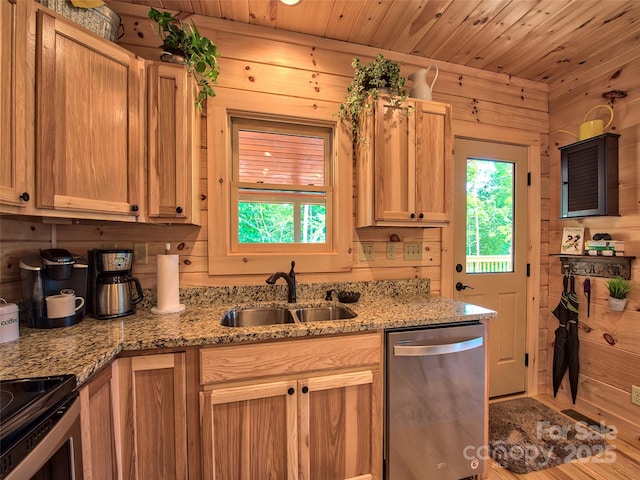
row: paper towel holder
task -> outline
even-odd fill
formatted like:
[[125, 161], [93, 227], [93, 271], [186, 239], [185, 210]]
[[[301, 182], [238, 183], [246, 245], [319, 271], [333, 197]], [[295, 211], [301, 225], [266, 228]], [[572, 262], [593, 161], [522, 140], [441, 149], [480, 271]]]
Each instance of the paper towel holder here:
[[179, 255], [170, 255], [170, 243], [165, 244], [165, 255], [157, 255], [157, 298], [156, 300], [157, 306], [151, 308], [152, 314], [167, 314], [184, 312], [186, 308], [184, 304], [179, 303]]

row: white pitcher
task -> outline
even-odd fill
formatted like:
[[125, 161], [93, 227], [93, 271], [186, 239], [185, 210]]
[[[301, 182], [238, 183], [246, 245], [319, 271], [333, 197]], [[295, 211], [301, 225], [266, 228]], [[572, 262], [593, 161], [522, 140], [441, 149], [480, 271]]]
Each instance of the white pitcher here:
[[[438, 76], [438, 67], [435, 65], [429, 65], [427, 68], [418, 70], [409, 75], [408, 79], [412, 81], [413, 85], [409, 97], [414, 98], [429, 100], [432, 100], [432, 90]], [[435, 74], [431, 84], [427, 83], [427, 75], [431, 69], [434, 69]]]

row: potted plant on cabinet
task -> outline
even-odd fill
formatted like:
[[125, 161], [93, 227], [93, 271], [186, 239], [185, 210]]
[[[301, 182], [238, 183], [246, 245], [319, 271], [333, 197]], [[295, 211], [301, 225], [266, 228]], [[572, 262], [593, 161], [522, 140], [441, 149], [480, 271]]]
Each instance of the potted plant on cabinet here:
[[610, 293], [609, 304], [612, 311], [623, 311], [627, 301], [627, 296], [631, 288], [631, 282], [621, 277], [616, 277], [608, 280], [607, 285]]
[[354, 58], [352, 65], [354, 69], [354, 77], [347, 89], [345, 100], [339, 107], [338, 116], [350, 123], [354, 141], [359, 140], [359, 117], [365, 109], [371, 106], [367, 103], [370, 95], [375, 101], [381, 92], [389, 93], [392, 104], [396, 105], [405, 100], [408, 96], [404, 86], [406, 82], [406, 78], [400, 75], [400, 68], [398, 63], [385, 58], [381, 53], [374, 60], [367, 64], [362, 64], [359, 58]]
[[219, 55], [216, 45], [207, 38], [201, 36], [195, 24], [186, 25], [181, 21], [168, 12], [160, 12], [152, 7], [148, 13], [148, 17], [157, 23], [157, 32], [163, 42], [163, 60], [184, 63], [197, 82], [199, 89], [196, 101], [198, 108], [202, 111], [202, 104], [208, 96], [215, 96], [212, 85], [216, 83], [219, 72], [219, 67], [217, 59]]

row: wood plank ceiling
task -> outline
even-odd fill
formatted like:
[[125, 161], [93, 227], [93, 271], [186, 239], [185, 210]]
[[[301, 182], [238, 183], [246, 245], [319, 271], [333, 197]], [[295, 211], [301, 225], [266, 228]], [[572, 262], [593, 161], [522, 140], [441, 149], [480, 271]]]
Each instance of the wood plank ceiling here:
[[302, 0], [296, 6], [286, 6], [278, 0], [121, 0], [130, 3], [183, 12], [182, 19], [192, 13], [350, 42], [434, 59], [548, 83], [569, 79], [574, 73], [594, 69], [612, 57], [634, 48], [640, 48], [640, 1], [636, 0]]

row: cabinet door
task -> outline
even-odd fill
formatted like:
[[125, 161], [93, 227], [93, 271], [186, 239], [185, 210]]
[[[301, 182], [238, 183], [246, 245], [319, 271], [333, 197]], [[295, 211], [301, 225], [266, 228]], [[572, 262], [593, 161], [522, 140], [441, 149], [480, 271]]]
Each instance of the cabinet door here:
[[202, 418], [203, 471], [205, 480], [250, 480], [262, 478], [297, 480], [298, 464], [297, 439], [296, 385], [295, 381], [278, 381], [244, 386], [223, 388], [201, 392]]
[[143, 480], [152, 479], [187, 479], [186, 377], [184, 353], [174, 353], [122, 358], [118, 359], [120, 401], [119, 424], [122, 437], [123, 478]]
[[131, 221], [143, 213], [144, 147], [142, 134], [143, 118], [144, 63], [132, 54], [108, 41], [97, 38], [81, 27], [38, 10], [37, 15], [36, 68], [36, 198], [38, 207], [63, 211], [77, 212], [80, 218], [92, 218], [89, 212], [110, 213]]
[[149, 217], [151, 222], [199, 224], [200, 211], [199, 202], [199, 138], [200, 113], [195, 104], [194, 83], [184, 67], [176, 65], [155, 63], [148, 68], [148, 163]]
[[420, 223], [437, 222], [446, 222], [450, 220], [452, 195], [453, 191], [453, 161], [451, 143], [450, 109], [449, 105], [433, 102], [427, 102], [415, 101], [415, 173], [415, 202], [416, 221]]
[[388, 98], [383, 97], [376, 101], [375, 112], [375, 136], [374, 140], [375, 157], [374, 186], [375, 220], [389, 222], [411, 222], [416, 218], [415, 206], [415, 150], [414, 146], [415, 138], [415, 116], [409, 108], [412, 104], [406, 104], [402, 107], [393, 106]]
[[354, 478], [382, 479], [382, 381], [380, 372], [367, 370], [359, 372], [337, 374], [300, 380], [298, 398], [299, 405], [300, 467], [300, 480], [342, 480]]
[[24, 207], [30, 196], [26, 189], [26, 159], [22, 143], [17, 141], [25, 127], [16, 125], [23, 114], [22, 109], [16, 108], [19, 100], [19, 88], [24, 88], [24, 42], [16, 40], [20, 28], [17, 11], [22, 6], [7, 0], [0, 0], [0, 146], [0, 204], [18, 207], [15, 211], [19, 211]]
[[81, 416], [82, 446], [83, 468], [84, 480], [113, 479], [117, 478], [117, 462], [115, 444], [114, 411], [114, 399], [112, 385], [112, 366], [110, 365], [93, 380], [80, 390]]

